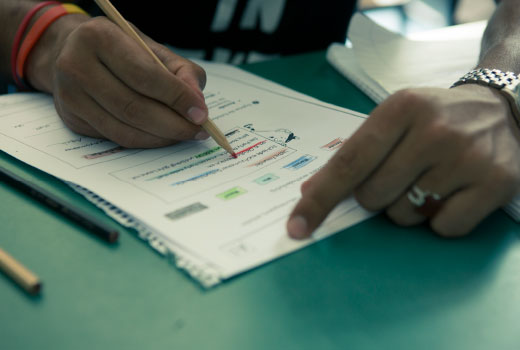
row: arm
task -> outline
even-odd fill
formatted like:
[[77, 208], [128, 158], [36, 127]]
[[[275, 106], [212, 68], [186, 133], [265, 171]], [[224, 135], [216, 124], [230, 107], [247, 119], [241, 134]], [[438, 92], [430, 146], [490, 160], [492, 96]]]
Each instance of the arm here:
[[514, 0], [503, 0], [498, 3], [497, 8], [490, 20], [483, 37], [481, 50], [478, 67], [495, 68], [505, 71], [512, 71], [520, 75], [520, 26], [517, 25], [520, 18], [520, 9], [518, 2]]
[[[403, 226], [415, 225], [427, 221], [436, 233], [450, 237], [467, 234], [483, 219], [493, 211], [507, 203], [520, 189], [520, 134], [507, 101], [495, 89], [472, 84], [467, 84], [450, 89], [422, 88], [399, 91], [375, 108], [367, 120], [331, 159], [325, 167], [303, 184], [301, 199], [292, 212], [287, 225], [288, 233], [295, 238], [307, 238], [342, 199], [353, 194], [362, 206], [370, 210], [384, 210], [391, 220]], [[479, 63], [480, 67], [510, 70], [520, 74], [520, 33], [517, 23], [520, 23], [520, 9], [516, 0], [502, 0], [485, 31]], [[415, 206], [408, 195], [414, 186], [439, 195], [443, 205], [434, 212], [426, 213]]]
[[[171, 144], [179, 140], [209, 137], [199, 126], [207, 120], [207, 110], [201, 90], [205, 83], [205, 73], [201, 68], [191, 62], [176, 55], [166, 48], [140, 33], [147, 43], [168, 68], [167, 73], [138, 44], [113, 23], [103, 17], [91, 18], [85, 15], [71, 14], [62, 17], [51, 24], [30, 53], [26, 65], [26, 79], [34, 89], [53, 94], [57, 111], [65, 123], [74, 131], [88, 136], [106, 138], [126, 147], [156, 147]], [[15, 33], [24, 16], [38, 1], [5, 0], [0, 3], [0, 13], [7, 29], [0, 34], [2, 76], [10, 81], [10, 51]], [[44, 10], [35, 15], [34, 21]]]
[[[3, 29], [0, 33], [0, 52], [3, 52], [0, 56], [0, 79], [8, 82], [13, 83], [10, 67], [10, 54], [16, 32], [25, 15], [37, 4], [43, 1], [33, 0], [5, 0], [0, 3], [0, 23], [3, 23]], [[88, 20], [88, 17], [80, 15], [71, 15], [60, 19], [59, 25], [51, 26], [42, 39], [40, 47], [43, 50], [48, 47], [52, 46], [52, 42], [59, 42], [63, 40], [62, 36], [66, 34], [80, 24]], [[41, 14], [45, 10], [41, 9], [34, 17], [29, 26], [30, 27]], [[68, 2], [77, 4], [80, 6], [86, 1], [77, 0]], [[50, 87], [40, 89], [48, 92], [52, 91]]]
[[16, 31], [17, 28], [25, 15], [37, 1], [32, 1], [24, 0], [19, 1], [15, 0], [5, 0], [0, 3], [0, 23], [3, 23], [3, 29], [0, 33], [0, 52], [2, 53], [0, 56], [0, 76], [3, 81], [12, 81], [10, 77], [10, 56], [11, 48]]

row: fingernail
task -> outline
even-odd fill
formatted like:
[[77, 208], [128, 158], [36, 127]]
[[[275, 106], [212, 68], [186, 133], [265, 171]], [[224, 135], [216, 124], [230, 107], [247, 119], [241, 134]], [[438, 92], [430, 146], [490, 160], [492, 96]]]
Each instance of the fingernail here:
[[206, 112], [198, 107], [190, 107], [187, 113], [189, 118], [196, 124], [201, 124], [205, 121], [207, 116]]
[[210, 137], [209, 133], [208, 133], [204, 130], [202, 130], [195, 135], [195, 139], [198, 140], [205, 140], [209, 138]]
[[303, 216], [297, 215], [289, 220], [287, 224], [287, 228], [289, 236], [293, 238], [299, 239], [307, 237], [307, 221]]

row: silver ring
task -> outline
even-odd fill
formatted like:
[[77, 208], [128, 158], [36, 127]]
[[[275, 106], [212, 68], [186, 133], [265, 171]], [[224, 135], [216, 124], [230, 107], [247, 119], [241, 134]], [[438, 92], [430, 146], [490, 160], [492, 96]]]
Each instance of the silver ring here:
[[426, 204], [428, 200], [432, 200], [436, 202], [441, 201], [441, 196], [438, 194], [430, 191], [426, 191], [422, 190], [416, 185], [414, 185], [411, 190], [407, 193], [407, 196], [409, 200], [412, 204], [418, 208], [422, 207]]

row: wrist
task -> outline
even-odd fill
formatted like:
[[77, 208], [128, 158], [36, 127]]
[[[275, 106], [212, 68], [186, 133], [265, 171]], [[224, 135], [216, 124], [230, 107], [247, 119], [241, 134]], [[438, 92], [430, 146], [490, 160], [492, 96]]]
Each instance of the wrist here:
[[29, 84], [37, 90], [53, 93], [53, 81], [56, 59], [68, 36], [81, 24], [89, 20], [89, 16], [82, 14], [69, 14], [59, 18], [50, 25], [45, 31], [32, 49], [27, 59], [25, 66], [25, 78]]
[[509, 104], [507, 100], [497, 89], [487, 86], [476, 84], [464, 84], [451, 88], [479, 100], [488, 104], [492, 104], [498, 106], [502, 106], [505, 112], [511, 114]]
[[520, 126], [520, 78], [516, 73], [509, 71], [504, 72], [498, 69], [477, 68], [467, 73], [452, 85], [452, 88], [467, 85], [479, 85], [483, 87], [491, 89], [503, 97], [509, 107], [509, 116], [513, 116], [515, 122], [517, 126]]

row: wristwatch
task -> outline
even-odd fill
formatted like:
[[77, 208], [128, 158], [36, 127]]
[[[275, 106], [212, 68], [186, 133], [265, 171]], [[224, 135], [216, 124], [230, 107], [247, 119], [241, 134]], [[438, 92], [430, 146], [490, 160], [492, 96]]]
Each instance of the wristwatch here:
[[469, 83], [473, 83], [494, 88], [498, 90], [507, 100], [510, 106], [517, 124], [520, 128], [520, 77], [513, 72], [503, 72], [497, 69], [493, 69], [479, 68], [471, 71], [467, 73], [450, 87], [454, 87]]

